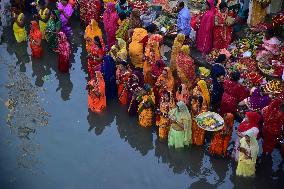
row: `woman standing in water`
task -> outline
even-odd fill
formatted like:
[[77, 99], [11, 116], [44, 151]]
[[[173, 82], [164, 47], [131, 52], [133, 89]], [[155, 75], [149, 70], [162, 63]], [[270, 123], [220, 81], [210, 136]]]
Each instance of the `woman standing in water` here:
[[190, 113], [185, 103], [181, 101], [177, 103], [177, 107], [173, 109], [169, 112], [170, 123], [171, 123], [168, 140], [168, 146], [176, 148], [182, 148], [187, 145], [191, 144], [192, 140], [191, 135], [191, 126], [192, 122]]
[[88, 83], [88, 106], [92, 112], [99, 112], [103, 111], [106, 107], [106, 102], [105, 87], [105, 83], [101, 72], [100, 71], [96, 71], [94, 74], [93, 79], [91, 79]]
[[58, 44], [57, 33], [59, 33], [61, 29], [61, 23], [59, 13], [59, 11], [55, 10], [51, 12], [51, 15], [47, 23], [45, 34], [45, 38], [50, 48], [50, 49], [54, 50], [56, 49]]
[[56, 50], [54, 51], [58, 53], [58, 70], [63, 73], [65, 73], [69, 72], [70, 61], [70, 57], [71, 53], [70, 45], [65, 34], [63, 32], [59, 32], [58, 35], [58, 46]]
[[259, 150], [259, 146], [255, 136], [253, 132], [248, 132], [242, 139], [241, 137], [239, 151], [240, 151], [237, 169], [236, 170], [236, 175], [239, 176], [247, 177], [251, 177], [255, 175], [255, 166], [257, 157]]
[[41, 45], [42, 37], [42, 33], [40, 31], [39, 26], [36, 21], [31, 21], [30, 30], [30, 46], [32, 53], [32, 57], [36, 58], [40, 58], [42, 55], [43, 51]]
[[121, 64], [117, 66], [116, 75], [116, 80], [118, 91], [118, 98], [119, 102], [123, 105], [126, 105], [127, 103], [127, 83], [129, 78], [131, 74], [126, 68], [126, 66], [122, 64]]
[[19, 43], [23, 42], [27, 40], [27, 33], [25, 29], [24, 22], [25, 24], [24, 20], [25, 22], [25, 17], [23, 13], [18, 14], [15, 12], [13, 12], [13, 16], [14, 20], [13, 27], [14, 35], [17, 42]]
[[69, 21], [72, 15], [73, 11], [72, 5], [66, 0], [61, 0], [57, 5], [58, 10], [60, 13], [60, 17], [62, 24], [62, 30], [65, 34], [66, 36], [70, 37], [72, 35], [72, 31], [70, 25], [70, 21]]
[[87, 53], [90, 53], [90, 51], [93, 45], [94, 41], [94, 39], [96, 36], [101, 38], [102, 36], [102, 32], [99, 26], [98, 27], [98, 22], [96, 20], [92, 19], [91, 20], [88, 26], [86, 27], [85, 32], [84, 38], [86, 41], [86, 49]]

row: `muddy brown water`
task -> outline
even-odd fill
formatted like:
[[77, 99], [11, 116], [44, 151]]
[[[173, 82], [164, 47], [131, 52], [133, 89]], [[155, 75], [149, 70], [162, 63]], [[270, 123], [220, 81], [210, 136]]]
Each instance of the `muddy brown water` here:
[[85, 89], [87, 80], [86, 55], [84, 49], [83, 34], [77, 21], [73, 25], [74, 37], [72, 41], [72, 67], [69, 74], [60, 74], [57, 69], [57, 58], [55, 54], [49, 51], [47, 45], [43, 42], [44, 56], [39, 60], [32, 59], [30, 50], [27, 43], [17, 44], [14, 39], [11, 27], [5, 28], [3, 42], [0, 46], [0, 112], [0, 189], [24, 188], [31, 189], [56, 189], [123, 188], [169, 188], [205, 188], [284, 188], [284, 176], [282, 160], [277, 149], [273, 153], [272, 160], [257, 165], [256, 178], [238, 178], [235, 174], [236, 165], [232, 160], [208, 156], [208, 140], [203, 148], [193, 146], [185, 150], [177, 150], [169, 149], [166, 142], [161, 142], [157, 139], [156, 128], [148, 129], [141, 128], [137, 124], [137, 118], [128, 116], [126, 108], [113, 101], [108, 102], [107, 110], [100, 114], [89, 112], [87, 104], [87, 93]]

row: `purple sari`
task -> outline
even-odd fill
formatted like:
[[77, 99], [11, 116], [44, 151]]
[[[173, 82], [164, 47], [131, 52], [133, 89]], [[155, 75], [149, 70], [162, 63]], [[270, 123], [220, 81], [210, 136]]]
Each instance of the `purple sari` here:
[[[61, 12], [60, 17], [60, 19], [62, 23], [62, 30], [65, 34], [66, 36], [70, 37], [71, 34], [72, 36], [72, 31], [70, 25], [68, 17], [67, 19]], [[59, 11], [62, 10], [65, 14], [67, 16], [70, 18], [72, 16], [73, 10], [72, 5], [68, 3], [65, 7], [60, 1], [57, 6], [57, 7]]]
[[247, 106], [248, 106], [250, 110], [255, 111], [259, 111], [263, 109], [265, 107], [269, 105], [270, 101], [271, 101], [269, 96], [265, 94], [261, 94], [261, 93], [260, 89], [256, 88], [257, 89], [254, 89], [251, 95], [248, 99], [247, 102]]

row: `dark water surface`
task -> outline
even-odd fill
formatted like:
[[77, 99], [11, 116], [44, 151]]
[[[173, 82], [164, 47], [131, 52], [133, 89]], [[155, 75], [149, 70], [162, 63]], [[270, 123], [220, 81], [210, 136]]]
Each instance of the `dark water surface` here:
[[[157, 141], [156, 128], [150, 129], [140, 128], [137, 124], [137, 118], [132, 118], [127, 115], [126, 108], [121, 106], [116, 102], [108, 102], [107, 110], [101, 114], [94, 114], [88, 110], [86, 85], [87, 79], [86, 54], [82, 47], [83, 35], [78, 25], [74, 25], [74, 37], [72, 47], [73, 56], [70, 74], [60, 74], [57, 70], [57, 56], [49, 50], [44, 42], [44, 55], [42, 59], [36, 60], [31, 59], [30, 50], [27, 44], [16, 44], [10, 27], [5, 29], [4, 41], [0, 46], [0, 109], [1, 113], [0, 120], [0, 189], [11, 189], [15, 188], [28, 189], [82, 189], [105, 188], [167, 188], [171, 189], [194, 188], [283, 188], [284, 184], [283, 164], [278, 151], [274, 151], [272, 161], [258, 165], [256, 178], [243, 179], [235, 176], [235, 163], [229, 159], [220, 159], [208, 156], [207, 145], [202, 148], [192, 146], [189, 150], [172, 150], [168, 148], [166, 143]], [[12, 100], [7, 104], [8, 99]]]

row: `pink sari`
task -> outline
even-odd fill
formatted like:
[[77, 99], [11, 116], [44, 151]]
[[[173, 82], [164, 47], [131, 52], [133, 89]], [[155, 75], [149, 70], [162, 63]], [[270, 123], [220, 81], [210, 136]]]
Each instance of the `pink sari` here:
[[215, 12], [214, 4], [214, 0], [207, 0], [210, 5], [210, 8], [205, 13], [202, 17], [200, 23], [200, 27], [198, 31], [197, 32], [196, 43], [197, 49], [203, 53], [209, 53], [213, 45], [213, 37], [214, 19], [214, 10]]
[[106, 32], [108, 48], [109, 49], [115, 44], [116, 40], [116, 29], [117, 31], [119, 24], [118, 26], [118, 22], [119, 18], [118, 15], [116, 11], [115, 4], [113, 3], [109, 3], [107, 4], [107, 8], [105, 11], [103, 15], [103, 19], [104, 27]]

